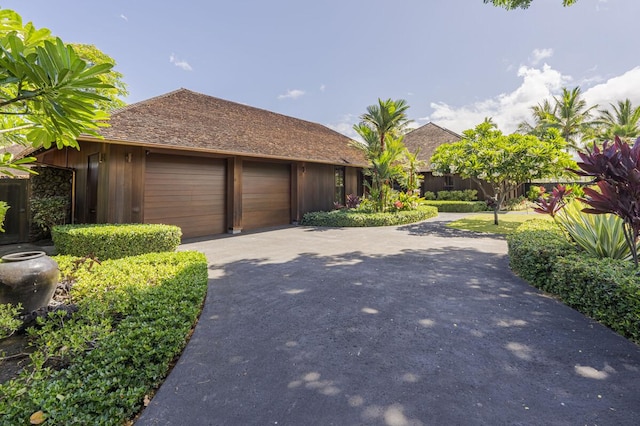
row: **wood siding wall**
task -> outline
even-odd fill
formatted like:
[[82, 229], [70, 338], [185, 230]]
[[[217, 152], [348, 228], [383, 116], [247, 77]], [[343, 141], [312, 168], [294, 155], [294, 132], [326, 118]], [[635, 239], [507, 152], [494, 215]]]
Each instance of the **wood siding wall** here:
[[243, 165], [242, 188], [243, 229], [246, 230], [287, 224], [291, 223], [291, 164], [280, 164], [244, 161]]
[[331, 165], [309, 163], [305, 163], [302, 175], [302, 191], [300, 203], [301, 203], [301, 214], [313, 211], [329, 211], [333, 209], [333, 205], [335, 186], [335, 167]]
[[[451, 190], [461, 190], [470, 189], [477, 190], [478, 194], [477, 195], [479, 201], [484, 201], [484, 197], [480, 185], [470, 179], [463, 179], [456, 175], [452, 175], [450, 182], [452, 183], [451, 187], [446, 185], [446, 180], [444, 176], [434, 176], [429, 172], [423, 173], [424, 179], [422, 186], [422, 196], [426, 191], [430, 191], [436, 193], [440, 191]], [[523, 186], [521, 186], [507, 195], [507, 199], [515, 198], [523, 194]], [[491, 187], [487, 184], [485, 184], [485, 189], [489, 195], [492, 193]]]
[[226, 161], [221, 159], [189, 157], [174, 155], [152, 154], [147, 157], [144, 181], [144, 222], [171, 224], [181, 227], [184, 238], [223, 233], [226, 231]]
[[29, 236], [29, 207], [30, 181], [27, 179], [14, 179], [4, 178], [0, 180], [0, 200], [4, 201], [10, 206], [5, 215], [3, 227], [5, 231], [0, 233], [0, 244], [7, 244], [28, 242]]
[[[238, 157], [224, 157], [168, 150], [149, 150], [142, 147], [112, 144], [80, 142], [81, 149], [50, 150], [38, 156], [38, 162], [73, 169], [75, 173], [75, 223], [172, 223], [182, 227], [185, 238], [288, 224], [301, 218], [305, 212], [332, 209], [335, 189], [335, 165], [300, 162], [270, 162]], [[345, 167], [345, 194], [362, 194], [362, 181], [359, 168]], [[91, 198], [95, 198], [95, 213], [91, 212]], [[89, 166], [93, 160], [94, 170]]]

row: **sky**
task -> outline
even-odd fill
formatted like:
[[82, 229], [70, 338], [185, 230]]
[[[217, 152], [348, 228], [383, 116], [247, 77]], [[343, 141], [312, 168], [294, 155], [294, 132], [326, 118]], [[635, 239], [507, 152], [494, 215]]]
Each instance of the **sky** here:
[[184, 0], [176, 3], [145, 0], [90, 1], [86, 0], [0, 0], [0, 7], [14, 10], [38, 28], [45, 27], [66, 42], [92, 44], [115, 59], [131, 94], [124, 101], [133, 103], [182, 88], [322, 124], [354, 138], [353, 126], [368, 107], [381, 99], [405, 99], [410, 106], [408, 114], [415, 127], [432, 122], [459, 133], [491, 117], [505, 133], [513, 132], [521, 121], [530, 118], [530, 107], [559, 94], [564, 87], [580, 86], [589, 105], [599, 104], [601, 109], [626, 98], [640, 106], [640, 47], [636, 33], [640, 11], [639, 0], [579, 0], [573, 7], [563, 8], [560, 0], [534, 0], [529, 9], [509, 11], [475, 0], [330, 0], [314, 1], [288, 0]]

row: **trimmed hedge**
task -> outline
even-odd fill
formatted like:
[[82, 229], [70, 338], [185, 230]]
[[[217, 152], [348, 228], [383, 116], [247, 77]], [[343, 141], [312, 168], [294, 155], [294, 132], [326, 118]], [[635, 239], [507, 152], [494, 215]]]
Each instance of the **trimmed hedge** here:
[[534, 220], [523, 224], [514, 233], [507, 237], [511, 269], [519, 276], [538, 288], [559, 297], [567, 305], [598, 321], [624, 336], [640, 343], [640, 279], [631, 262], [606, 258], [602, 259], [591, 257], [569, 242], [555, 223], [550, 221]]
[[152, 224], [99, 224], [95, 225], [64, 225], [52, 227], [52, 238], [59, 254], [75, 256], [94, 256], [101, 260], [114, 259], [154, 252], [168, 252], [175, 251], [181, 241], [182, 232], [179, 227], [170, 225]]
[[[69, 319], [62, 321], [53, 313], [41, 325], [41, 330], [30, 331], [41, 339], [36, 341], [36, 352], [31, 355], [32, 363], [18, 378], [0, 385], [0, 416], [3, 424], [28, 424], [32, 413], [41, 412], [47, 424], [86, 424], [121, 425], [142, 409], [145, 396], [158, 386], [166, 375], [171, 362], [184, 348], [188, 334], [199, 316], [206, 293], [208, 279], [207, 262], [203, 254], [194, 252], [148, 254], [125, 259], [109, 260], [73, 271], [72, 267], [78, 259], [58, 257], [63, 274], [76, 273], [78, 282], [72, 289], [72, 298], [78, 303], [78, 311]], [[63, 359], [68, 365], [59, 371], [47, 368], [43, 361], [47, 359]], [[78, 350], [78, 341], [84, 344], [84, 350]]]
[[511, 269], [519, 276], [533, 285], [547, 292], [551, 269], [557, 257], [570, 252], [576, 252], [577, 248], [569, 242], [555, 222], [541, 219], [534, 219], [523, 223], [511, 234], [507, 236], [509, 259]]
[[637, 275], [632, 263], [628, 261], [606, 258], [601, 259], [588, 257], [581, 253], [557, 257], [553, 267], [548, 291], [559, 296], [566, 304], [607, 326], [622, 335], [640, 343], [640, 279]]
[[438, 210], [438, 212], [476, 212], [487, 211], [491, 210], [484, 201], [467, 201], [433, 200], [428, 200], [424, 202], [424, 205], [436, 207]]
[[422, 206], [415, 210], [401, 211], [381, 213], [366, 213], [355, 210], [336, 210], [328, 212], [310, 212], [305, 214], [300, 225], [311, 226], [336, 227], [365, 227], [386, 226], [399, 225], [413, 223], [428, 219], [437, 216], [437, 211], [434, 207], [426, 206]]

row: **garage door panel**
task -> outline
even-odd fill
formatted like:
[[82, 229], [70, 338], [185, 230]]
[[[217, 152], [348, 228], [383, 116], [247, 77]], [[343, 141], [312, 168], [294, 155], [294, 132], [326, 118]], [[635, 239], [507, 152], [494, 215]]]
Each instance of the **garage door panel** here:
[[225, 160], [157, 154], [152, 154], [147, 160], [145, 175], [144, 220], [148, 223], [162, 223], [175, 225], [180, 227], [185, 238], [223, 233], [226, 229], [226, 171]]
[[291, 193], [290, 186], [290, 164], [278, 164], [245, 162], [243, 166], [243, 193], [242, 197], [243, 207], [243, 228], [248, 229], [289, 224], [291, 219], [290, 204]]

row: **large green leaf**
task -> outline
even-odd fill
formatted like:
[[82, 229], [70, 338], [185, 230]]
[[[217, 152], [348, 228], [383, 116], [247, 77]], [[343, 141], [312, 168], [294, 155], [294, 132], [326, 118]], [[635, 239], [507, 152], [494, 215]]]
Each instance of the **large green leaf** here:
[[592, 214], [581, 211], [587, 206], [576, 200], [565, 206], [556, 216], [561, 225], [575, 242], [589, 254], [600, 258], [631, 259], [631, 252], [625, 238], [623, 228], [623, 221], [617, 216], [610, 214]]

